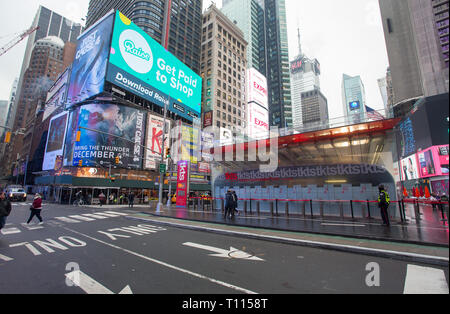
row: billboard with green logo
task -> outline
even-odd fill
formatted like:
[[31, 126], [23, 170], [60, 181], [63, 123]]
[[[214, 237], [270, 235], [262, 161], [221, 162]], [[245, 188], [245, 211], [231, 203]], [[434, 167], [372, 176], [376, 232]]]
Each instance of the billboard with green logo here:
[[166, 104], [171, 111], [190, 120], [201, 115], [202, 78], [194, 72], [154, 40], [124, 15], [117, 11], [116, 13], [107, 76], [107, 81], [162, 107]]

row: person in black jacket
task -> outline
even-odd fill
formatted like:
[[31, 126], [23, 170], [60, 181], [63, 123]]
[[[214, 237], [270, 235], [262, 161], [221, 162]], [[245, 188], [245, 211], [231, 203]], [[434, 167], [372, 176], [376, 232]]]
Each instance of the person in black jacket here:
[[0, 194], [0, 230], [3, 229], [6, 224], [6, 220], [9, 215], [10, 215], [12, 208], [11, 203], [6, 197], [5, 193], [3, 192], [1, 193]]
[[226, 219], [231, 214], [234, 209], [234, 198], [231, 190], [228, 190], [225, 197], [225, 211], [224, 218]]

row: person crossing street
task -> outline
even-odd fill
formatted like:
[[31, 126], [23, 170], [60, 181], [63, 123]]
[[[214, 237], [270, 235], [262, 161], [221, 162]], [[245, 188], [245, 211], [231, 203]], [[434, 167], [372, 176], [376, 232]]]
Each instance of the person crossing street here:
[[34, 217], [35, 216], [39, 219], [40, 223], [38, 224], [43, 224], [43, 220], [41, 216], [42, 206], [42, 199], [40, 195], [38, 194], [36, 194], [32, 205], [30, 208], [31, 211], [29, 219], [28, 218], [27, 224], [31, 224], [30, 223]]
[[7, 217], [10, 215], [12, 208], [11, 203], [6, 197], [5, 193], [3, 192], [1, 193], [0, 194], [0, 230], [3, 229], [6, 224]]

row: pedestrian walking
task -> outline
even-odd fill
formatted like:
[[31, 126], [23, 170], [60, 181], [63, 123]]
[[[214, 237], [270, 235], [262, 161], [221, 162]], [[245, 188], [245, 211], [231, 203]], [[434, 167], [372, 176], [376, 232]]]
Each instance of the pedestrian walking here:
[[224, 217], [225, 219], [229, 217], [231, 213], [234, 209], [234, 199], [233, 194], [231, 190], [228, 190], [226, 194], [225, 201], [225, 210]]
[[6, 198], [6, 194], [3, 192], [1, 192], [0, 195], [0, 230], [3, 229], [6, 224], [7, 217], [10, 215], [12, 209], [11, 202]]
[[390, 200], [389, 195], [386, 191], [384, 186], [380, 184], [379, 189], [378, 205], [380, 209], [382, 218], [383, 220], [383, 224], [387, 226], [390, 226], [388, 208], [390, 204]]
[[231, 218], [234, 218], [235, 214], [238, 214], [239, 216], [239, 211], [237, 210], [238, 202], [238, 197], [235, 191], [233, 189], [232, 193], [233, 197], [233, 209], [231, 214]]
[[39, 219], [40, 223], [38, 224], [43, 224], [43, 220], [41, 216], [42, 206], [42, 199], [40, 195], [38, 194], [36, 194], [32, 205], [30, 208], [31, 212], [30, 216], [27, 222], [27, 224], [31, 224], [30, 223], [34, 217], [35, 216]]
[[132, 208], [134, 207], [134, 202], [135, 196], [133, 192], [131, 192], [128, 197], [129, 203], [129, 207]]
[[101, 207], [106, 204], [106, 197], [104, 193], [102, 191], [99, 196], [100, 207]]

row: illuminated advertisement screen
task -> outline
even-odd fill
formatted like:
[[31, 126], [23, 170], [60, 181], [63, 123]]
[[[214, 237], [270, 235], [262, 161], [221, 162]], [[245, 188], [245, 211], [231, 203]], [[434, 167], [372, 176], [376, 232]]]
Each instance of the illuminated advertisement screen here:
[[[153, 170], [157, 168], [157, 164], [161, 158], [162, 148], [163, 132], [164, 122], [164, 118], [148, 114], [146, 143], [145, 160], [144, 168]], [[164, 145], [165, 149], [169, 148], [170, 140], [170, 135], [171, 125], [170, 121], [166, 121], [166, 139]]]
[[360, 109], [360, 102], [358, 101], [354, 101], [349, 103], [350, 110], [353, 110], [351, 111], [355, 110]]
[[70, 80], [70, 84], [67, 99], [67, 104], [66, 108], [70, 107], [86, 100], [104, 91], [105, 78], [111, 41], [111, 34], [115, 15], [111, 13], [85, 32], [78, 38], [78, 42]]
[[68, 114], [69, 113], [65, 112], [54, 117], [50, 122], [49, 130], [47, 140], [46, 146], [46, 150], [44, 156], [43, 166], [42, 169], [45, 170], [51, 170], [55, 168], [55, 164], [57, 157], [63, 155], [64, 143], [65, 137], [68, 119]]
[[435, 161], [433, 157], [433, 150], [434, 149], [430, 148], [428, 149], [417, 153], [417, 154], [419, 161], [419, 173], [421, 178], [432, 176], [436, 176], [437, 174], [435, 165]]
[[419, 173], [421, 178], [440, 176], [449, 174], [449, 145], [444, 145], [442, 146], [434, 146], [422, 151], [419, 151], [417, 154], [419, 162]]
[[140, 169], [142, 166], [143, 148], [145, 135], [145, 114], [144, 112], [134, 108], [112, 104], [88, 104], [77, 108], [78, 113], [76, 118], [71, 123], [79, 128], [83, 127], [91, 130], [81, 129], [81, 138], [80, 142], [74, 142], [73, 147], [73, 157], [72, 166], [78, 166], [81, 159], [83, 162], [83, 166], [89, 166], [94, 167], [111, 163], [115, 166], [115, 157], [120, 157], [120, 163], [116, 167]]
[[255, 103], [248, 103], [248, 134], [249, 138], [254, 139], [265, 139], [269, 138], [269, 111]]
[[162, 107], [166, 104], [171, 111], [191, 121], [193, 117], [201, 117], [202, 78], [166, 50], [135, 24], [120, 12], [116, 13], [107, 77], [109, 82]]
[[401, 180], [404, 181], [419, 179], [419, 174], [417, 162], [416, 154], [414, 154], [410, 156], [400, 161], [401, 170], [400, 168], [401, 177]]

